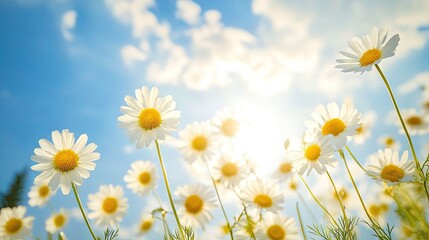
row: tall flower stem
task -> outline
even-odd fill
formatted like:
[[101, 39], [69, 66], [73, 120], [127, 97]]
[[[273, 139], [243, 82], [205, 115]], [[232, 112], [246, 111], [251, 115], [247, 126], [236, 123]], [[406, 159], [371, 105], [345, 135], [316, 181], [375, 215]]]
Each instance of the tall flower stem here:
[[160, 149], [159, 144], [157, 140], [155, 140], [156, 147], [158, 156], [160, 163], [163, 175], [164, 181], [169, 199], [177, 225], [179, 229], [179, 233], [180, 233], [182, 239], [185, 240], [185, 235], [182, 228], [176, 209], [174, 204], [170, 188], [169, 184], [166, 170], [164, 164]]
[[221, 199], [219, 193], [216, 183], [216, 182], [213, 177], [211, 173], [209, 165], [207, 161], [205, 161], [208, 171], [214, 187], [215, 189], [216, 195], [220, 204], [224, 217], [226, 221], [227, 226], [230, 234], [231, 240], [233, 240], [234, 239], [231, 226], [230, 224], [225, 210]]
[[74, 183], [71, 183], [72, 188], [77, 202], [83, 217], [88, 229], [89, 229], [90, 232], [92, 237], [94, 240], [98, 240], [93, 231], [87, 218], [85, 213], [80, 199], [75, 186]]
[[300, 225], [300, 226], [304, 240], [307, 240], [304, 227], [301, 216], [300, 211], [298, 205], [298, 201], [296, 204], [296, 210], [297, 212]]
[[[345, 207], [342, 201], [342, 197], [339, 193], [333, 180], [331, 176], [327, 170], [327, 176], [328, 176], [330, 181], [333, 186], [334, 189], [343, 214], [344, 220], [346, 224], [346, 226], [349, 226], [348, 221], [348, 219], [345, 211]], [[347, 230], [349, 230], [348, 228]]]
[[363, 166], [359, 163], [357, 159], [348, 147], [349, 146], [346, 146], [345, 145], [346, 149], [350, 155], [360, 168], [365, 172], [366, 172], [366, 171]]

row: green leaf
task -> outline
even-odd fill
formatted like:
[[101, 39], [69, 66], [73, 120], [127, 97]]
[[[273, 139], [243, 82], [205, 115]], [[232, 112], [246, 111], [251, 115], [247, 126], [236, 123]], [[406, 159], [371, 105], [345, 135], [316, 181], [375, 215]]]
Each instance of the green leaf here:
[[27, 174], [27, 171], [25, 167], [22, 171], [15, 174], [14, 179], [7, 192], [5, 193], [0, 194], [0, 208], [12, 207], [16, 207], [20, 205], [21, 205], [23, 198], [23, 193], [25, 186], [25, 182]]

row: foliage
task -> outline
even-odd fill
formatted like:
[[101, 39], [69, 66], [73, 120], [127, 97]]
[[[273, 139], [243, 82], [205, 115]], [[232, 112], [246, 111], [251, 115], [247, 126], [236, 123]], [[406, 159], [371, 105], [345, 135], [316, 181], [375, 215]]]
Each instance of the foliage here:
[[0, 208], [12, 207], [16, 207], [20, 205], [22, 203], [23, 197], [23, 191], [25, 186], [25, 182], [27, 175], [27, 171], [25, 167], [22, 171], [15, 174], [14, 179], [7, 192], [5, 193], [0, 193]]
[[[359, 218], [355, 217], [347, 218], [347, 222], [342, 216], [338, 221], [339, 225], [340, 226], [332, 225], [328, 227], [324, 227], [323, 225], [319, 225], [315, 224], [312, 226], [308, 226], [310, 229], [310, 234], [312, 234], [320, 237], [326, 240], [336, 239], [345, 240], [356, 240], [357, 238], [355, 228], [359, 222]], [[310, 239], [314, 239], [316, 238], [312, 238]]]

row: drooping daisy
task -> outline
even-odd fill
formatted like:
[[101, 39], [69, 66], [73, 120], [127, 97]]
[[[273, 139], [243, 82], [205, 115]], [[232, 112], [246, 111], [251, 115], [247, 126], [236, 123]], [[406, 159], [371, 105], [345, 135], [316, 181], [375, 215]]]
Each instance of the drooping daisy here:
[[25, 217], [26, 209], [24, 206], [17, 206], [19, 207], [8, 208], [10, 207], [0, 209], [0, 239], [10, 240], [17, 239], [24, 239], [31, 234], [32, 225], [35, 218], [31, 216]]
[[189, 184], [182, 186], [177, 189], [175, 193], [178, 197], [177, 202], [179, 206], [178, 213], [181, 219], [181, 223], [185, 226], [192, 226], [196, 227], [203, 226], [211, 220], [214, 216], [209, 212], [217, 206], [217, 204], [214, 193], [210, 191], [211, 188], [202, 184], [196, 183], [198, 184]]
[[385, 135], [383, 136], [381, 136], [378, 140], [378, 144], [382, 145], [385, 148], [389, 148], [393, 150], [399, 150], [401, 146], [399, 141], [396, 140], [393, 136]]
[[82, 134], [75, 143], [75, 135], [67, 130], [62, 130], [62, 132], [56, 131], [52, 131], [52, 136], [53, 144], [45, 139], [38, 140], [41, 148], [36, 148], [34, 151], [35, 155], [31, 157], [32, 160], [38, 163], [30, 168], [33, 170], [43, 172], [34, 179], [34, 184], [41, 184], [46, 181], [53, 192], [60, 186], [63, 194], [68, 195], [71, 189], [71, 185], [72, 183], [79, 186], [83, 183], [83, 179], [87, 179], [90, 175], [90, 171], [94, 170], [96, 165], [93, 161], [100, 159], [100, 153], [94, 152], [98, 146], [93, 143], [86, 145], [88, 138], [86, 134]]
[[212, 130], [212, 125], [208, 122], [203, 122], [201, 123], [195, 122], [191, 124], [186, 126], [185, 129], [179, 132], [180, 140], [178, 147], [183, 156], [188, 162], [192, 163], [196, 161], [206, 161], [210, 160], [215, 155], [217, 148], [219, 142], [217, 137], [213, 135]]
[[[425, 134], [429, 132], [429, 114], [418, 113], [415, 109], [408, 109], [402, 111], [402, 116], [408, 131], [411, 135], [420, 134]], [[397, 121], [397, 125], [400, 126], [400, 132], [404, 134], [404, 131], [398, 119]]]
[[88, 215], [89, 218], [94, 220], [96, 224], [102, 227], [117, 227], [118, 223], [122, 221], [122, 217], [123, 218], [127, 212], [128, 206], [128, 200], [124, 196], [124, 191], [121, 186], [105, 185], [101, 185], [97, 193], [88, 195], [89, 200], [88, 205], [88, 209], [91, 211]]
[[316, 107], [316, 111], [311, 114], [314, 121], [306, 122], [307, 126], [315, 129], [321, 132], [323, 136], [330, 135], [334, 135], [334, 145], [338, 151], [340, 149], [347, 143], [347, 138], [353, 136], [361, 125], [361, 115], [357, 111], [354, 106], [348, 103], [342, 103], [341, 110], [336, 103], [329, 103], [326, 108], [324, 106], [320, 105]]
[[134, 193], [142, 196], [148, 193], [152, 190], [156, 189], [158, 176], [156, 172], [156, 166], [149, 161], [144, 161], [140, 160], [131, 164], [131, 169], [128, 170], [127, 175], [124, 176], [124, 180], [127, 184], [127, 188], [131, 189]]
[[375, 179], [380, 181], [385, 182], [389, 185], [393, 185], [397, 184], [401, 182], [409, 182], [414, 180], [415, 168], [414, 161], [408, 159], [408, 151], [404, 151], [400, 160], [398, 151], [393, 151], [393, 153], [391, 149], [385, 149], [384, 151], [380, 150], [378, 152], [378, 156], [374, 155], [370, 157], [370, 164], [367, 168], [367, 174], [371, 176]]
[[379, 30], [375, 27], [371, 29], [370, 35], [366, 35], [361, 39], [355, 37], [347, 43], [353, 52], [347, 52], [341, 51], [339, 52], [347, 58], [345, 59], [337, 59], [338, 65], [335, 67], [342, 69], [342, 72], [359, 72], [370, 71], [373, 65], [380, 63], [381, 60], [387, 58], [394, 56], [396, 48], [398, 45], [400, 39], [398, 33], [392, 37], [386, 42], [388, 31], [387, 29], [383, 28]]
[[264, 216], [263, 220], [259, 223], [259, 227], [256, 235], [256, 239], [279, 240], [296, 240], [300, 239], [299, 233], [299, 229], [297, 227], [293, 218], [287, 217], [279, 213], [277, 214], [268, 213]]
[[138, 235], [144, 235], [146, 234], [153, 229], [153, 226], [155, 222], [153, 215], [149, 214], [144, 214], [140, 219], [138, 227]]
[[280, 190], [278, 186], [277, 182], [270, 180], [253, 180], [242, 183], [241, 188], [241, 198], [246, 205], [251, 209], [266, 210], [266, 211], [275, 212], [279, 211], [283, 209], [284, 198], [284, 194]]
[[371, 137], [371, 130], [370, 130], [374, 124], [376, 119], [376, 113], [372, 111], [371, 111], [362, 116], [362, 123], [360, 127], [357, 130], [354, 136], [353, 137], [353, 141], [357, 144], [362, 144], [366, 141], [365, 140]]
[[242, 123], [241, 117], [239, 111], [229, 107], [225, 107], [223, 110], [216, 112], [216, 114], [212, 121], [214, 128], [213, 133], [217, 135], [226, 142], [234, 143], [234, 141], [239, 134], [240, 130], [240, 126]]
[[46, 231], [47, 231], [52, 234], [56, 233], [63, 230], [62, 229], [67, 225], [69, 219], [69, 215], [68, 214], [64, 209], [59, 209], [61, 210], [57, 213], [52, 214], [46, 221], [45, 224]]
[[43, 207], [55, 193], [55, 192], [50, 189], [47, 182], [45, 182], [40, 184], [34, 185], [32, 186], [29, 193], [28, 192], [29, 200], [29, 205], [33, 207], [37, 206], [39, 207]]
[[223, 154], [214, 161], [213, 162], [212, 170], [213, 168], [212, 174], [214, 179], [218, 181], [222, 184], [227, 187], [233, 187], [238, 185], [242, 180], [248, 176], [249, 170], [245, 163], [243, 159], [237, 157], [232, 154]]
[[307, 177], [314, 168], [317, 173], [321, 175], [327, 170], [327, 166], [334, 167], [336, 161], [334, 156], [335, 150], [333, 143], [333, 135], [329, 135], [323, 136], [322, 134], [315, 132], [317, 133], [306, 132], [302, 142], [300, 148], [296, 150], [290, 150], [288, 154], [290, 158], [293, 163], [294, 167], [298, 172], [298, 174], [303, 175], [307, 170]]
[[240, 240], [244, 240], [253, 239], [255, 236], [257, 229], [256, 230], [257, 225], [255, 221], [251, 219], [248, 219], [245, 215], [243, 216], [242, 216], [237, 224], [237, 226], [233, 228], [233, 231], [234, 239]]
[[154, 140], [164, 140], [166, 136], [177, 130], [180, 118], [180, 112], [175, 110], [176, 105], [171, 96], [158, 97], [158, 88], [154, 87], [149, 91], [147, 87], [143, 87], [135, 90], [135, 98], [131, 96], [126, 96], [124, 99], [128, 106], [122, 106], [121, 111], [124, 115], [118, 117], [119, 125], [126, 129], [127, 133], [130, 138], [131, 142], [135, 142], [137, 148], [141, 148], [144, 146], [149, 147]]

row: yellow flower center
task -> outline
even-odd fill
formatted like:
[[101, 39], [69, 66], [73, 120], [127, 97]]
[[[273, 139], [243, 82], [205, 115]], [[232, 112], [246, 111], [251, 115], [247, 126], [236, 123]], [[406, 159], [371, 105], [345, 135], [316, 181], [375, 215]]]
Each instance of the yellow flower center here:
[[291, 181], [289, 185], [289, 186], [292, 190], [296, 190], [297, 189], [297, 185], [295, 181]]
[[311, 161], [316, 161], [321, 154], [321, 149], [318, 145], [314, 144], [305, 149], [305, 154], [304, 154], [307, 159]]
[[381, 58], [382, 54], [383, 53], [379, 50], [374, 48], [374, 49], [367, 50], [362, 56], [359, 61], [360, 61], [360, 65], [363, 67], [367, 66], [372, 64]]
[[322, 129], [322, 134], [325, 135], [331, 134], [335, 136], [339, 135], [341, 133], [345, 130], [346, 126], [344, 122], [341, 120], [337, 118], [335, 118], [330, 120], [325, 123]]
[[292, 163], [288, 162], [284, 162], [286, 163], [282, 163], [279, 167], [280, 174], [281, 173], [286, 174], [291, 172], [292, 168]]
[[13, 234], [16, 233], [22, 228], [23, 224], [22, 220], [17, 218], [12, 218], [8, 220], [4, 226], [4, 230], [9, 234]]
[[78, 165], [79, 157], [73, 150], [67, 149], [59, 151], [54, 157], [53, 162], [54, 167], [57, 171], [64, 172], [68, 172], [74, 170]]
[[141, 233], [142, 232], [146, 232], [150, 230], [153, 224], [153, 221], [151, 220], [146, 220], [142, 222], [140, 226]]
[[159, 111], [153, 108], [148, 108], [143, 110], [142, 110], [139, 116], [139, 118], [138, 123], [141, 128], [147, 131], [154, 129], [160, 126], [162, 122], [161, 115]]
[[422, 117], [416, 116], [412, 116], [406, 119], [406, 123], [411, 126], [418, 126], [422, 124], [423, 122], [421, 118]]
[[395, 165], [391, 164], [384, 167], [381, 172], [381, 178], [392, 182], [399, 182], [404, 176], [404, 170]]
[[388, 136], [385, 140], [385, 145], [388, 146], [392, 146], [395, 142], [395, 140], [393, 138], [389, 137]]
[[113, 197], [108, 197], [104, 199], [103, 203], [102, 208], [104, 211], [104, 212], [109, 214], [114, 213], [117, 209], [119, 204], [117, 199]]
[[239, 122], [233, 119], [228, 119], [224, 121], [221, 127], [222, 132], [228, 137], [233, 137], [238, 132], [239, 128]]
[[356, 130], [357, 134], [361, 134], [363, 131], [363, 125], [362, 125], [357, 129]]
[[273, 202], [271, 198], [268, 195], [264, 194], [258, 194], [254, 199], [254, 203], [258, 205], [262, 208], [268, 208], [272, 206]]
[[140, 174], [139, 178], [139, 182], [144, 185], [146, 185], [150, 183], [151, 181], [151, 174], [148, 172], [144, 172]]
[[285, 238], [286, 233], [285, 230], [279, 225], [275, 224], [271, 226], [267, 229], [267, 235], [268, 235], [270, 239], [275, 240], [281, 240]]
[[383, 203], [383, 204], [378, 205], [374, 204], [370, 205], [368, 209], [371, 216], [377, 218], [382, 214], [388, 210], [388, 205]]
[[59, 215], [56, 215], [54, 219], [54, 223], [57, 228], [61, 228], [64, 224], [66, 220], [66, 218], [61, 214], [57, 214]]
[[192, 141], [192, 148], [197, 151], [203, 151], [207, 148], [208, 142], [206, 137], [201, 135], [200, 136], [196, 136]]
[[190, 195], [185, 201], [185, 207], [187, 212], [192, 214], [196, 214], [200, 212], [202, 210], [204, 203], [202, 199], [199, 196], [195, 195]]
[[224, 164], [221, 170], [222, 174], [227, 177], [231, 177], [236, 175], [238, 173], [238, 169], [237, 165], [231, 162], [227, 162], [229, 163]]
[[222, 232], [224, 235], [228, 234], [230, 231], [230, 227], [229, 229], [228, 225], [224, 224], [226, 225], [221, 226]]
[[38, 190], [39, 196], [43, 198], [48, 196], [50, 192], [50, 188], [46, 185], [42, 185], [44, 186], [40, 186]]
[[348, 194], [346, 190], [344, 189], [342, 189], [338, 191], [338, 195], [337, 194], [334, 190], [334, 193], [333, 194], [335, 199], [339, 200], [338, 196], [339, 195], [340, 196], [342, 200], [346, 200], [348, 198]]

